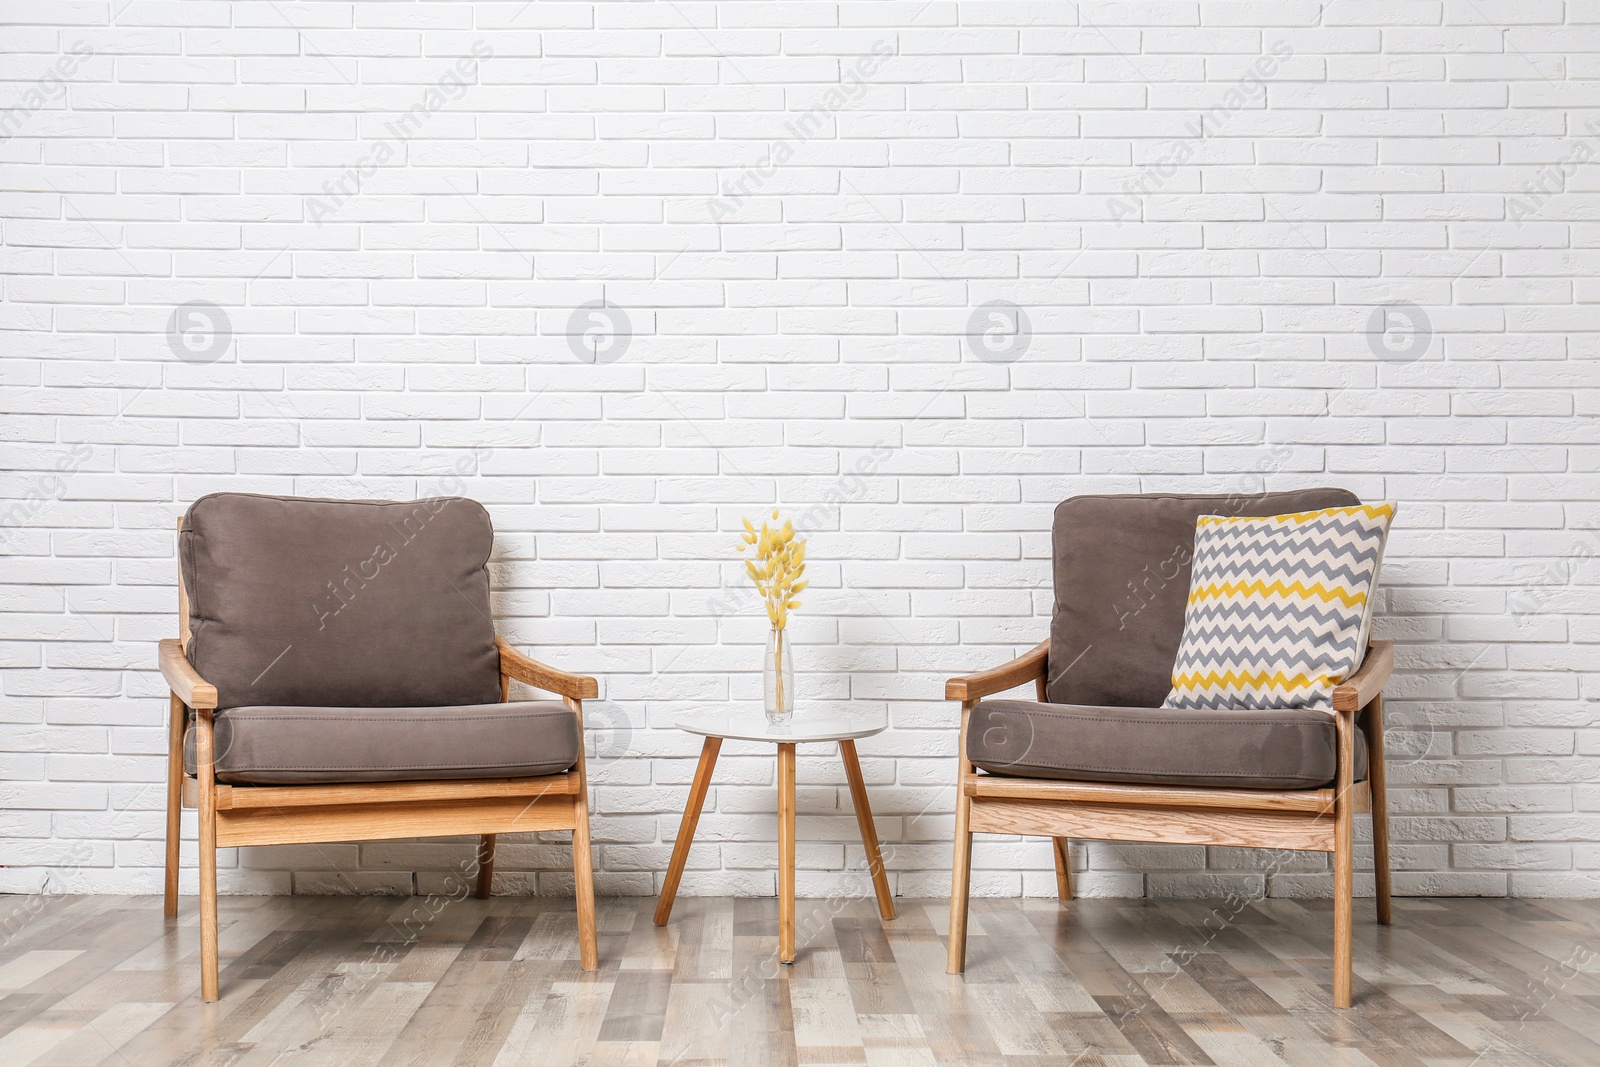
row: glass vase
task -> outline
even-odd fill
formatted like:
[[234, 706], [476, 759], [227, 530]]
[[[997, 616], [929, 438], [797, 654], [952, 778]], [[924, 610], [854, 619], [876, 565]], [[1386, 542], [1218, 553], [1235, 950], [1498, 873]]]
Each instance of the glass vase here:
[[785, 725], [791, 720], [794, 704], [793, 662], [786, 630], [774, 629], [770, 635], [764, 665], [765, 712], [769, 723], [773, 725]]

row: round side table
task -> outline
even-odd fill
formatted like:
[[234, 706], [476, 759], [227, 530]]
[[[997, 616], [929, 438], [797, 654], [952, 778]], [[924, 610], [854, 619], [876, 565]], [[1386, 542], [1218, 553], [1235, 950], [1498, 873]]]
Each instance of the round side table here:
[[680, 716], [675, 722], [677, 728], [706, 737], [654, 918], [655, 925], [667, 924], [722, 742], [727, 739], [774, 743], [777, 747], [779, 838], [779, 960], [791, 964], [795, 960], [795, 764], [797, 743], [837, 742], [844, 766], [882, 918], [892, 920], [895, 914], [854, 741], [883, 732], [888, 723], [876, 717], [797, 713], [787, 725], [770, 725], [760, 713], [708, 710]]

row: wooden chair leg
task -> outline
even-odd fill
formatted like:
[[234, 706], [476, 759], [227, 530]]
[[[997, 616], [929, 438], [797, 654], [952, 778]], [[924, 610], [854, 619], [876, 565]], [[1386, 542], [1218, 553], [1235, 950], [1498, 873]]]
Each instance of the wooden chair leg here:
[[496, 834], [482, 834], [480, 838], [477, 856], [478, 868], [476, 895], [478, 899], [489, 899], [492, 894], [492, 884], [496, 850]]
[[199, 885], [200, 907], [201, 975], [202, 999], [208, 1002], [220, 1000], [219, 971], [216, 820], [216, 797], [214, 771], [214, 736], [211, 710], [203, 709], [198, 712], [197, 733], [197, 772], [199, 799]]
[[1067, 838], [1055, 836], [1052, 840], [1052, 847], [1058, 890], [1059, 899], [1065, 901], [1072, 900], [1069, 842]]
[[177, 916], [181, 833], [181, 794], [183, 774], [183, 739], [187, 710], [176, 694], [170, 697], [169, 726], [169, 752], [165, 857], [164, 914], [169, 919]]
[[1383, 699], [1380, 693], [1368, 707], [1369, 781], [1371, 795], [1375, 885], [1377, 918], [1380, 925], [1392, 924], [1391, 876], [1386, 788], [1386, 770], [1384, 756]]
[[562, 700], [574, 713], [577, 720], [580, 743], [577, 762], [578, 786], [573, 802], [574, 826], [572, 838], [575, 895], [581, 966], [583, 970], [596, 970], [599, 966], [591, 835], [589, 821], [586, 763], [582, 739], [583, 731], [582, 700], [565, 695]]
[[1352, 799], [1353, 783], [1354, 730], [1353, 713], [1339, 713], [1338, 720], [1339, 768], [1335, 801], [1333, 1001], [1336, 1008], [1349, 1008], [1352, 1001], [1353, 973], [1353, 936], [1354, 816]]
[[[1351, 1007], [1353, 979], [1353, 843], [1345, 845], [1341, 839], [1341, 847], [1335, 852], [1334, 959], [1333, 994], [1335, 1007], [1346, 1008]], [[1348, 835], [1336, 831], [1339, 838], [1344, 839]]]
[[599, 966], [590, 827], [586, 787], [580, 789], [575, 804], [575, 826], [573, 832], [573, 856], [577, 917], [580, 945], [580, 962], [583, 970], [596, 970]]
[[947, 962], [947, 973], [958, 974], [964, 971], [969, 903], [972, 835], [969, 829], [971, 799], [958, 793], [952, 879], [949, 944]]
[[964, 971], [969, 904], [972, 834], [970, 830], [970, 814], [971, 798], [964, 793], [965, 780], [974, 767], [967, 757], [966, 740], [972, 702], [963, 702], [961, 728], [959, 737], [956, 814], [947, 963], [947, 974], [958, 974]]

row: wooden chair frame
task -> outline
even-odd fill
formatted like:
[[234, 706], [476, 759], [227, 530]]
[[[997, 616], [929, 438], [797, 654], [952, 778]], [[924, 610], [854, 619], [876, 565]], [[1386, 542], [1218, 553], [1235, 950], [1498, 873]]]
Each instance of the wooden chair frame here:
[[[587, 971], [599, 968], [581, 701], [599, 696], [596, 678], [568, 673], [526, 657], [498, 637], [502, 701], [507, 700], [512, 679], [558, 695], [577, 717], [580, 742], [576, 766], [561, 774], [536, 777], [312, 785], [232, 786], [215, 781], [214, 713], [218, 702], [217, 690], [200, 676], [184, 654], [190, 638], [188, 595], [179, 574], [180, 638], [159, 641], [159, 667], [170, 688], [169, 751], [164, 912], [169, 919], [177, 916], [181, 807], [197, 808], [199, 813], [199, 874], [202, 999], [220, 1000], [216, 868], [217, 848], [263, 845], [479, 834], [476, 895], [488, 899], [491, 891], [497, 833], [571, 830], [581, 967]], [[195, 715], [197, 775], [185, 774], [184, 737], [190, 711]]]
[[[1377, 918], [1382, 925], [1392, 921], [1383, 731], [1383, 686], [1393, 671], [1393, 645], [1387, 641], [1373, 641], [1359, 671], [1335, 690], [1333, 699], [1337, 733], [1337, 773], [1333, 786], [1309, 790], [1261, 790], [1154, 786], [1002, 777], [979, 773], [967, 756], [967, 734], [972, 708], [984, 698], [1033, 681], [1039, 701], [1046, 700], [1047, 640], [1016, 659], [995, 669], [947, 681], [945, 698], [962, 702], [948, 966], [951, 975], [964, 970], [973, 833], [1050, 835], [1060, 899], [1072, 899], [1067, 843], [1070, 838], [1268, 848], [1326, 852], [1334, 855], [1334, 1005], [1349, 1008], [1353, 981], [1352, 936], [1355, 814], [1370, 812], [1373, 820]], [[1355, 730], [1363, 730], [1370, 755], [1367, 780], [1353, 781]]]

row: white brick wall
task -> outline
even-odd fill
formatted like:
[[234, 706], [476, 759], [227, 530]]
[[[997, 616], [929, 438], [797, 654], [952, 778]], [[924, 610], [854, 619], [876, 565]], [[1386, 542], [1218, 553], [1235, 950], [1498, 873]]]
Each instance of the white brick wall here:
[[[1600, 535], [1600, 319], [1600, 3], [1545, 0], [1073, 3], [1058, 2], [302, 3], [6, 0], [3, 15], [3, 390], [0, 889], [153, 892], [159, 884], [164, 703], [153, 643], [174, 631], [173, 517], [214, 489], [403, 498], [458, 487], [489, 505], [500, 533], [494, 571], [503, 630], [539, 655], [598, 676], [594, 830], [603, 892], [651, 894], [665, 863], [698, 746], [668, 725], [681, 708], [730, 699], [755, 712], [763, 624], [732, 560], [739, 517], [779, 505], [805, 518], [815, 587], [796, 626], [804, 700], [888, 711], [892, 729], [862, 746], [897, 891], [932, 896], [947, 890], [956, 709], [939, 699], [944, 676], [1001, 662], [1045, 633], [1051, 506], [1073, 493], [1336, 484], [1402, 501], [1378, 632], [1402, 646], [1390, 709], [1399, 891], [1590, 896], [1600, 890]], [[394, 842], [225, 853], [230, 892], [435, 890], [468, 850], [461, 842]], [[1086, 893], [1323, 892], [1323, 865], [1231, 850], [1094, 844], [1076, 853]], [[684, 892], [773, 891], [773, 764], [761, 749], [728, 746]], [[820, 750], [801, 755], [801, 892], [865, 891], [841, 768]], [[1050, 893], [1049, 853], [1041, 841], [985, 839], [975, 848], [980, 893]], [[502, 855], [508, 888], [566, 892], [565, 844], [530, 839]], [[1006, 304], [1023, 307], [1030, 332], [1019, 344]]]

